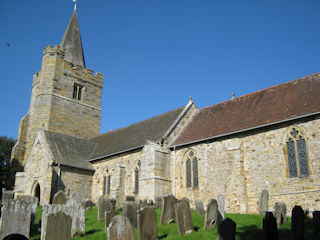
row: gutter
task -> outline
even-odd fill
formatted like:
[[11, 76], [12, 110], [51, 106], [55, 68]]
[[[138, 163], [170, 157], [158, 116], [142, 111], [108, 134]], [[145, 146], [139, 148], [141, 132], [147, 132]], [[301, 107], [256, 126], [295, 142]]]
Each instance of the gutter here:
[[192, 144], [214, 139], [231, 135], [241, 133], [252, 130], [255, 130], [261, 128], [278, 124], [288, 122], [294, 120], [300, 119], [306, 117], [308, 117], [320, 114], [320, 111], [313, 113], [291, 118], [284, 120], [279, 121], [267, 124], [260, 125], [255, 127], [245, 129], [219, 135], [205, 138], [192, 141], [175, 145], [168, 146], [169, 149], [178, 147]]

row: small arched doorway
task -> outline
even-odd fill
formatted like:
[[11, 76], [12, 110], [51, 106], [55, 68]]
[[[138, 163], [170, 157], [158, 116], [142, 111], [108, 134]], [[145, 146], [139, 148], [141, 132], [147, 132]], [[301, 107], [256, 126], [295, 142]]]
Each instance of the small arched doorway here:
[[40, 185], [38, 181], [36, 181], [33, 186], [32, 190], [32, 194], [31, 195], [38, 198], [38, 202], [40, 205], [40, 197], [41, 193], [40, 189]]

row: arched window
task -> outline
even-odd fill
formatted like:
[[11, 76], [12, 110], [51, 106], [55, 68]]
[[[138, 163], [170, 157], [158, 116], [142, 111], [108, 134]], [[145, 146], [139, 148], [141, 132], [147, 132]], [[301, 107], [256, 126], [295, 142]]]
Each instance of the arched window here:
[[137, 165], [134, 170], [134, 194], [138, 194], [139, 192], [139, 175], [140, 171], [141, 163], [142, 162], [138, 161]]
[[103, 195], [110, 194], [111, 184], [111, 176], [108, 169], [106, 170], [106, 174], [103, 178]]
[[193, 187], [196, 188], [199, 186], [198, 179], [198, 159], [194, 151], [192, 150], [188, 150], [185, 155], [185, 160], [186, 178], [186, 187], [189, 188]]
[[289, 172], [289, 177], [293, 178], [294, 177], [304, 177], [309, 176], [308, 157], [306, 145], [306, 139], [303, 134], [302, 131], [296, 128], [292, 128], [289, 132], [287, 136], [286, 145], [287, 153], [287, 157]]

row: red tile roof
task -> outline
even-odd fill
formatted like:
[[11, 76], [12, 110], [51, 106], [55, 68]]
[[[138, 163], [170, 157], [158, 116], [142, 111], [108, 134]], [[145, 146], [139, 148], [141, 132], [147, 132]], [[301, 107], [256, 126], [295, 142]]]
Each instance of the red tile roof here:
[[265, 89], [224, 102], [197, 110], [197, 112], [189, 124], [185, 127], [180, 135], [172, 144], [172, 146], [179, 146], [208, 139], [254, 128], [291, 119], [301, 116], [315, 113], [320, 111], [320, 72], [300, 79]]

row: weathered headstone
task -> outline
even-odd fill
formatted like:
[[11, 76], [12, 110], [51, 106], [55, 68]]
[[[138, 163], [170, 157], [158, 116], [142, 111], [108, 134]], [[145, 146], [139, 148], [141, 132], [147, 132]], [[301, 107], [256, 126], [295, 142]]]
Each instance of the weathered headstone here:
[[7, 190], [4, 188], [2, 188], [2, 200], [11, 199], [15, 198], [14, 197], [14, 195], [13, 191], [9, 190]]
[[121, 215], [116, 215], [111, 221], [108, 228], [107, 229], [107, 236], [108, 240], [133, 240], [135, 239], [134, 230], [132, 225], [129, 219]]
[[139, 210], [138, 213], [137, 219], [138, 223], [137, 222], [138, 228], [138, 232], [139, 240], [147, 240], [158, 239], [158, 235], [157, 222], [155, 208], [151, 206], [148, 206], [144, 208]]
[[19, 234], [29, 238], [30, 229], [31, 211], [32, 204], [24, 201], [9, 199], [4, 199], [3, 202], [2, 211], [2, 215], [0, 227], [0, 239], [2, 239], [9, 235], [14, 234]]
[[128, 195], [125, 197], [125, 201], [135, 201], [135, 197], [130, 195]]
[[304, 216], [305, 218], [304, 212], [301, 207], [302, 206], [295, 206], [292, 210], [291, 229], [291, 230], [293, 237], [294, 240], [303, 240], [304, 238]]
[[147, 206], [155, 206], [154, 202], [152, 201], [154, 200], [148, 200], [147, 202]]
[[203, 202], [200, 200], [195, 200], [195, 205], [196, 211], [198, 215], [203, 215], [205, 214]]
[[269, 194], [267, 190], [262, 190], [259, 201], [259, 214], [261, 215], [265, 215], [265, 212], [269, 211], [268, 210], [268, 206]]
[[75, 193], [71, 193], [73, 194], [67, 199], [66, 206], [70, 206], [74, 204], [74, 203], [81, 204], [83, 200], [81, 194], [76, 192], [73, 192]]
[[28, 195], [18, 195], [17, 199], [22, 200], [20, 201], [24, 201], [31, 204], [31, 224], [33, 224], [35, 219], [37, 206], [38, 206], [38, 199], [39, 198]]
[[93, 203], [91, 199], [87, 199], [83, 201], [82, 204], [85, 208], [85, 210], [91, 210], [93, 205]]
[[103, 197], [99, 199], [98, 204], [98, 221], [104, 221], [105, 216], [105, 212], [108, 211], [114, 212], [114, 207], [111, 201], [109, 200], [111, 199], [103, 198]]
[[130, 221], [133, 227], [136, 228], [137, 228], [137, 212], [139, 209], [139, 205], [134, 201], [124, 201], [123, 206], [123, 216], [127, 217]]
[[277, 240], [279, 239], [278, 234], [278, 232], [276, 218], [274, 217], [272, 212], [269, 212], [267, 211], [263, 220], [263, 232], [264, 240]]
[[222, 219], [224, 219], [225, 207], [225, 200], [223, 195], [222, 194], [218, 194], [217, 199], [218, 206], [218, 210], [220, 214], [222, 217]]
[[147, 201], [148, 200], [142, 200], [140, 203], [139, 209], [141, 209], [148, 206]]
[[162, 197], [156, 197], [155, 200], [155, 207], [158, 208], [162, 208]]
[[110, 198], [110, 200], [114, 208], [115, 208], [116, 204], [116, 199], [114, 198]]
[[204, 228], [205, 229], [213, 229], [218, 223], [222, 221], [222, 217], [218, 210], [218, 204], [216, 200], [215, 199], [211, 199], [207, 205], [207, 208], [205, 213]]
[[231, 220], [230, 218], [227, 218], [222, 221], [222, 222], [218, 224], [218, 233], [217, 240], [235, 240], [236, 227], [236, 223]]
[[189, 234], [192, 232], [193, 228], [191, 213], [189, 202], [190, 201], [186, 198], [183, 198], [176, 203], [174, 207], [175, 211], [175, 215], [177, 223], [178, 231], [179, 235], [181, 236], [185, 234]]
[[56, 239], [63, 240], [68, 240], [71, 238], [71, 234], [72, 218], [64, 213], [65, 212], [58, 211], [60, 212], [53, 213], [48, 215], [46, 229], [44, 239], [47, 240], [58, 240]]
[[62, 205], [66, 204], [67, 200], [67, 198], [64, 192], [65, 191], [59, 190], [58, 192], [54, 194], [53, 200], [52, 204], [58, 204]]
[[320, 211], [314, 211], [313, 214], [313, 240], [320, 240]]
[[178, 200], [172, 195], [167, 195], [163, 197], [162, 203], [162, 207], [160, 223], [162, 224], [166, 222], [172, 222], [175, 218], [174, 206], [177, 202]]
[[281, 226], [279, 225], [285, 224], [287, 220], [286, 217], [286, 204], [282, 202], [276, 202], [274, 208], [273, 215], [276, 219], [278, 229]]
[[107, 229], [113, 217], [117, 215], [116, 214], [114, 211], [106, 211], [105, 214], [105, 230], [107, 233]]

